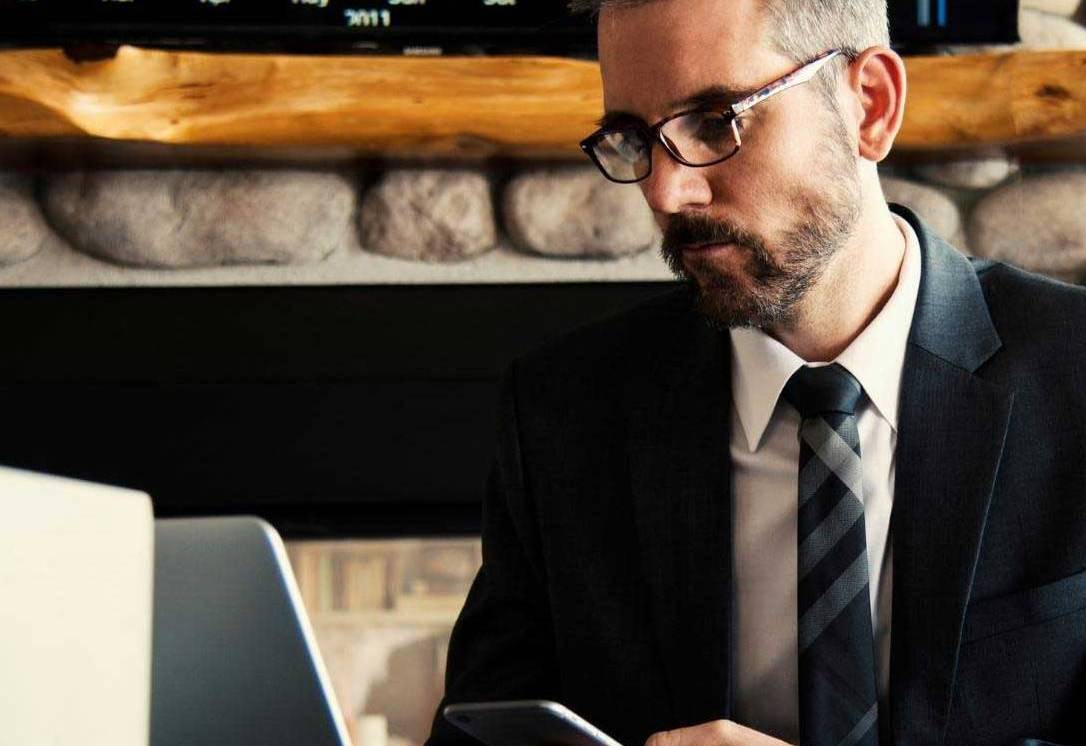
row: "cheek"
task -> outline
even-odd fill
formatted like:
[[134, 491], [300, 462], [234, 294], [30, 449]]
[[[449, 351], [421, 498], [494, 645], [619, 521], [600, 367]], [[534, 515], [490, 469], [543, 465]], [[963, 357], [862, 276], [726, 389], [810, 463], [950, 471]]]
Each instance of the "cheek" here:
[[780, 161], [771, 153], [752, 149], [747, 152], [742, 152], [733, 159], [732, 167], [727, 169], [714, 180], [714, 194], [719, 195], [720, 201], [751, 219], [761, 222], [765, 217], [778, 215], [781, 203], [786, 202], [795, 190], [795, 174], [789, 163]]
[[[807, 112], [802, 116], [776, 110], [767, 110], [766, 115], [754, 123], [744, 141], [744, 147], [750, 146], [751, 161], [757, 161], [764, 172], [766, 180], [773, 180], [778, 188], [817, 182], [819, 172], [824, 162], [822, 149], [826, 147], [827, 141], [820, 113]], [[787, 196], [787, 190], [779, 195]]]

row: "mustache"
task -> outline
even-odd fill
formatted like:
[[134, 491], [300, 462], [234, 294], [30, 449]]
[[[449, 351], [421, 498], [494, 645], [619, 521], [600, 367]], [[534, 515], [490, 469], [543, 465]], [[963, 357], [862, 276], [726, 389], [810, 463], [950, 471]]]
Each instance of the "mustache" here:
[[662, 249], [670, 254], [678, 254], [684, 246], [707, 244], [734, 244], [758, 250], [763, 248], [762, 243], [756, 236], [728, 222], [713, 220], [705, 217], [685, 216], [676, 215], [667, 226], [662, 239]]

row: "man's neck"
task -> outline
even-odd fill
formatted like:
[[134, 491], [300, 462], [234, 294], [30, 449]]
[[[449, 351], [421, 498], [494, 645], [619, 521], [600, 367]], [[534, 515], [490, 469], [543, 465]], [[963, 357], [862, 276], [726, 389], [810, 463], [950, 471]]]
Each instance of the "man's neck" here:
[[906, 240], [884, 201], [881, 206], [867, 211], [872, 217], [860, 221], [848, 244], [837, 252], [821, 278], [804, 299], [794, 322], [786, 326], [772, 328], [766, 331], [804, 360], [810, 362], [828, 362], [837, 358], [880, 312], [895, 290], [906, 247]]

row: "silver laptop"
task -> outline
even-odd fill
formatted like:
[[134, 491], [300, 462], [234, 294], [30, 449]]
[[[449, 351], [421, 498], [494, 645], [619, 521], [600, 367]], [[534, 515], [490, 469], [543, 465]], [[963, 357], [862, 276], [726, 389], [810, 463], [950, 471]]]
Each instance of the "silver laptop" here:
[[153, 521], [151, 502], [145, 493], [0, 467], [0, 746], [147, 746], [150, 712]]
[[254, 517], [162, 519], [155, 521], [153, 680], [151, 715], [151, 746], [278, 746], [350, 746], [347, 731], [339, 711], [280, 538], [272, 526]]

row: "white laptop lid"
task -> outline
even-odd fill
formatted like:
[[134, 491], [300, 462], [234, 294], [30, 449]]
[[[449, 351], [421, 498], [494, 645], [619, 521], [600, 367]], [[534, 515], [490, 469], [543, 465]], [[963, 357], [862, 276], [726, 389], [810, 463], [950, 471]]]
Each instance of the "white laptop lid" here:
[[0, 746], [145, 746], [148, 742], [151, 663], [151, 597], [153, 542], [153, 519], [150, 498], [139, 492], [0, 467], [0, 693]]
[[350, 746], [347, 732], [332, 691], [279, 536], [269, 524], [255, 517], [159, 519], [156, 524], [152, 718], [151, 739], [152, 746], [202, 745], [265, 746], [280, 744], [315, 746]]

